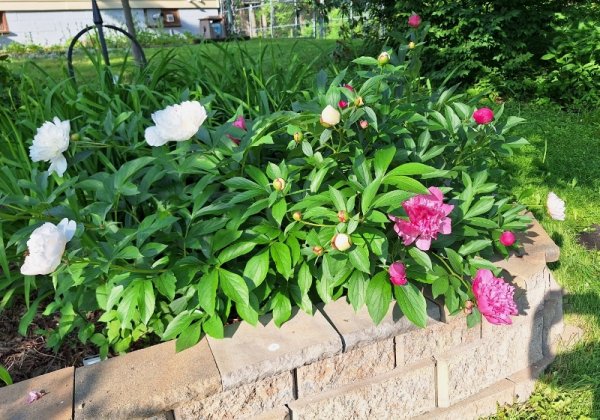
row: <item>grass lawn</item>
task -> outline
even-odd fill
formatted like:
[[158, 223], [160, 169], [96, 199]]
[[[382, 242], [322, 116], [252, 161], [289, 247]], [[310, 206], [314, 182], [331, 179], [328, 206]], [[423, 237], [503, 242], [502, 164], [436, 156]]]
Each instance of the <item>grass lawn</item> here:
[[[224, 60], [233, 54], [238, 58], [243, 55], [257, 59], [263, 54], [263, 63], [266, 67], [275, 60], [289, 60], [295, 55], [305, 58], [309, 62], [316, 57], [329, 57], [336, 46], [336, 40], [294, 39], [254, 39], [246, 41], [211, 43], [174, 47], [175, 57], [184, 61], [189, 57], [206, 54], [217, 60]], [[66, 54], [60, 57], [42, 58], [31, 59], [18, 56], [11, 57], [10, 67], [13, 71], [46, 72], [54, 78], [60, 79], [66, 76], [67, 72], [66, 58]], [[81, 46], [74, 55], [73, 63], [77, 76], [85, 78], [97, 75], [93, 65]], [[132, 58], [128, 50], [117, 49], [110, 52], [111, 66], [116, 69], [123, 65], [125, 58], [131, 64]], [[151, 63], [172, 48], [144, 48], [147, 58]], [[100, 59], [99, 55], [94, 59]]]
[[[567, 322], [583, 328], [585, 332], [584, 340], [575, 347], [560, 355], [540, 381], [535, 393], [527, 404], [500, 409], [495, 418], [546, 418], [551, 419], [600, 418], [600, 252], [586, 250], [577, 243], [577, 233], [591, 225], [600, 223], [600, 111], [583, 114], [568, 113], [551, 105], [529, 105], [514, 102], [507, 104], [506, 114], [525, 117], [529, 122], [519, 128], [521, 134], [530, 140], [531, 144], [521, 154], [510, 161], [508, 167], [511, 176], [505, 183], [526, 204], [533, 206], [544, 205], [548, 191], [553, 191], [567, 203], [567, 218], [564, 222], [552, 221], [545, 213], [543, 207], [530, 207], [544, 227], [561, 247], [561, 261], [550, 265], [558, 282], [566, 289], [565, 308]], [[208, 54], [215, 60], [226, 60], [232, 55], [258, 57], [264, 47], [268, 47], [262, 64], [267, 65], [275, 60], [288, 60], [296, 54], [308, 62], [319, 55], [326, 61], [335, 47], [335, 40], [253, 40], [240, 43], [206, 44], [175, 48], [175, 56], [183, 60], [199, 54]], [[33, 65], [27, 60], [16, 58], [10, 63], [14, 70], [27, 69], [32, 65], [60, 80], [65, 74], [65, 58], [37, 59]], [[96, 73], [84, 54], [79, 54], [75, 64], [81, 78]], [[123, 63], [123, 53], [117, 51], [111, 56], [115, 64]], [[164, 54], [165, 49], [146, 49], [148, 57]]]

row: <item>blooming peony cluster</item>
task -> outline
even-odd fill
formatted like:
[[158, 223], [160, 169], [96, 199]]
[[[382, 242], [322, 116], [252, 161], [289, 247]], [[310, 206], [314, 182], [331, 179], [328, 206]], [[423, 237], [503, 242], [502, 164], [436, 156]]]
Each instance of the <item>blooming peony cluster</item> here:
[[76, 228], [76, 223], [65, 218], [57, 225], [48, 222], [37, 228], [33, 231], [27, 243], [28, 249], [28, 254], [21, 268], [21, 273], [25, 275], [41, 275], [50, 274], [55, 271], [59, 265], [67, 243], [74, 235]]
[[473, 292], [477, 302], [477, 306], [482, 315], [486, 318], [487, 321], [493, 324], [512, 324], [511, 315], [518, 315], [518, 310], [514, 298], [514, 287], [506, 283], [503, 279], [495, 277], [491, 271], [487, 269], [479, 269], [476, 274], [472, 286]]
[[180, 104], [171, 105], [162, 110], [153, 113], [151, 117], [155, 124], [155, 126], [148, 127], [145, 131], [145, 140], [151, 146], [161, 146], [170, 141], [183, 141], [188, 140], [196, 134], [207, 117], [206, 109], [198, 101], [187, 101]]
[[438, 233], [447, 234], [451, 234], [451, 220], [448, 216], [455, 206], [443, 203], [443, 193], [437, 187], [429, 187], [430, 194], [417, 195], [404, 202], [402, 205], [408, 216], [408, 220], [390, 215], [388, 217], [395, 223], [394, 228], [396, 232], [403, 240], [404, 245], [409, 245], [416, 241], [417, 248], [425, 251], [429, 250], [432, 240], [437, 238]]
[[49, 169], [49, 174], [56, 172], [59, 177], [62, 177], [67, 167], [67, 162], [63, 154], [69, 148], [70, 130], [70, 121], [61, 121], [59, 118], [55, 117], [52, 122], [48, 121], [43, 124], [38, 130], [33, 140], [33, 144], [30, 147], [30, 156], [33, 162], [44, 161], [51, 162]]

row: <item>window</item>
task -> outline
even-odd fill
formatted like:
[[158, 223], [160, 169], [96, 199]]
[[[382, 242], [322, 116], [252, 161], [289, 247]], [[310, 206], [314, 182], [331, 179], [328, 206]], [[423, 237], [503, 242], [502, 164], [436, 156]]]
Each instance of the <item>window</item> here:
[[0, 34], [4, 34], [9, 33], [9, 30], [7, 21], [6, 12], [0, 12]]
[[163, 19], [163, 27], [180, 27], [181, 23], [178, 9], [162, 9], [161, 12]]

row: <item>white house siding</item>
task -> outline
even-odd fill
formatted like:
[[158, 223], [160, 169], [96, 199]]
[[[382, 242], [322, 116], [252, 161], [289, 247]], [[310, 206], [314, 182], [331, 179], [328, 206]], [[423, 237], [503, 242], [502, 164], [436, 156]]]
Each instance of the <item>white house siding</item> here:
[[[6, 12], [7, 23], [10, 32], [5, 35], [0, 35], [0, 45], [15, 42], [23, 44], [52, 45], [67, 44], [82, 28], [93, 24], [92, 15], [92, 10], [71, 10], [69, 11], [58, 11]], [[179, 9], [181, 27], [157, 29], [169, 33], [180, 33], [189, 32], [195, 35], [199, 35], [199, 19], [204, 17], [218, 15], [218, 9]], [[104, 23], [125, 27], [122, 9], [101, 10]], [[139, 28], [146, 28], [144, 9], [132, 9], [134, 20]]]

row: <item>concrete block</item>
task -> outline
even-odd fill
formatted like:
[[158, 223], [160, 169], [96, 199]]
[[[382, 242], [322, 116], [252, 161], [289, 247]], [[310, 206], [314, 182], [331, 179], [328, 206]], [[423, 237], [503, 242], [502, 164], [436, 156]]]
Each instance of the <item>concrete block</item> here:
[[289, 410], [286, 406], [282, 406], [274, 409], [267, 412], [262, 413], [256, 416], [251, 417], [251, 420], [289, 420], [291, 419], [290, 415]]
[[520, 403], [527, 401], [535, 388], [535, 382], [554, 359], [554, 357], [546, 357], [541, 360], [520, 371], [515, 373], [507, 378], [510, 381], [514, 383], [515, 389], [515, 397]]
[[542, 359], [542, 331], [543, 321], [542, 317], [536, 317], [527, 322], [522, 322], [511, 325], [491, 325], [484, 320], [482, 326], [482, 339], [478, 341], [453, 348], [444, 353], [435, 357], [437, 363], [438, 407], [448, 407], [476, 393], [486, 387]]
[[395, 337], [396, 360], [397, 366], [402, 366], [413, 363], [425, 359], [430, 359], [434, 356], [456, 346], [477, 341], [481, 338], [481, 324], [472, 328], [468, 328], [465, 315], [461, 313], [460, 315], [450, 318], [448, 323], [436, 321], [431, 321], [426, 329], [418, 329], [409, 331]]
[[393, 370], [395, 366], [394, 357], [394, 344], [393, 337], [385, 340], [354, 348], [344, 353], [338, 354], [330, 358], [297, 368], [297, 384], [298, 394], [300, 398], [332, 389], [383, 373]]
[[[174, 410], [176, 419], [213, 420], [224, 420], [254, 417], [264, 414], [270, 416], [273, 410], [294, 400], [294, 388], [292, 372], [288, 371], [269, 378], [264, 379], [216, 394], [204, 399], [192, 401]], [[262, 417], [267, 419], [278, 417]]]
[[275, 326], [271, 314], [263, 316], [256, 327], [245, 323], [237, 323], [226, 327], [224, 339], [207, 338], [214, 356], [222, 379], [223, 389], [229, 389], [265, 378], [341, 353], [343, 345], [338, 334], [318, 310], [313, 317], [295, 308], [291, 319], [279, 328]]
[[[13, 420], [46, 419], [66, 420], [72, 418], [73, 400], [73, 384], [75, 369], [70, 367], [17, 383], [7, 387], [0, 388], [0, 418]], [[27, 400], [28, 394], [32, 391], [44, 391], [46, 395], [28, 405]]]
[[543, 350], [545, 355], [550, 355], [554, 354], [554, 345], [562, 334], [565, 327], [563, 319], [563, 289], [557, 283], [551, 273], [548, 273], [547, 279], [546, 292], [544, 298], [543, 316], [544, 320], [543, 329]]
[[515, 384], [505, 379], [497, 382], [474, 395], [448, 408], [439, 408], [417, 417], [413, 420], [476, 420], [483, 416], [487, 416], [496, 412], [498, 404], [503, 405], [508, 404], [513, 402]]
[[417, 364], [401, 369], [396, 369], [387, 373], [314, 396], [299, 399], [289, 404], [293, 419], [338, 419], [343, 418], [354, 419], [392, 419], [409, 418], [423, 413], [435, 408], [435, 374], [433, 362], [429, 361]]
[[[559, 260], [560, 254], [560, 249], [553, 241], [536, 219], [533, 219], [530, 228], [525, 232], [518, 232], [515, 234], [518, 241], [523, 245], [523, 252], [526, 256], [542, 252], [544, 254], [547, 262], [554, 262]], [[533, 217], [530, 213], [529, 216]]]
[[150, 417], [170, 410], [183, 402], [208, 396], [221, 391], [221, 381], [217, 367], [206, 340], [202, 339], [196, 346], [178, 353], [175, 352], [175, 342], [171, 341], [107, 360], [94, 365], [78, 368], [75, 373], [75, 419], [122, 418]]
[[[379, 325], [374, 324], [365, 305], [356, 312], [355, 312], [352, 306], [344, 299], [340, 299], [323, 306], [318, 307], [339, 333], [344, 343], [344, 347], [346, 351], [357, 347], [387, 339], [398, 335], [407, 331], [411, 331], [419, 329], [406, 318], [401, 312], [395, 301], [391, 303], [386, 315]], [[428, 301], [428, 314], [431, 320], [440, 320], [439, 308]]]

